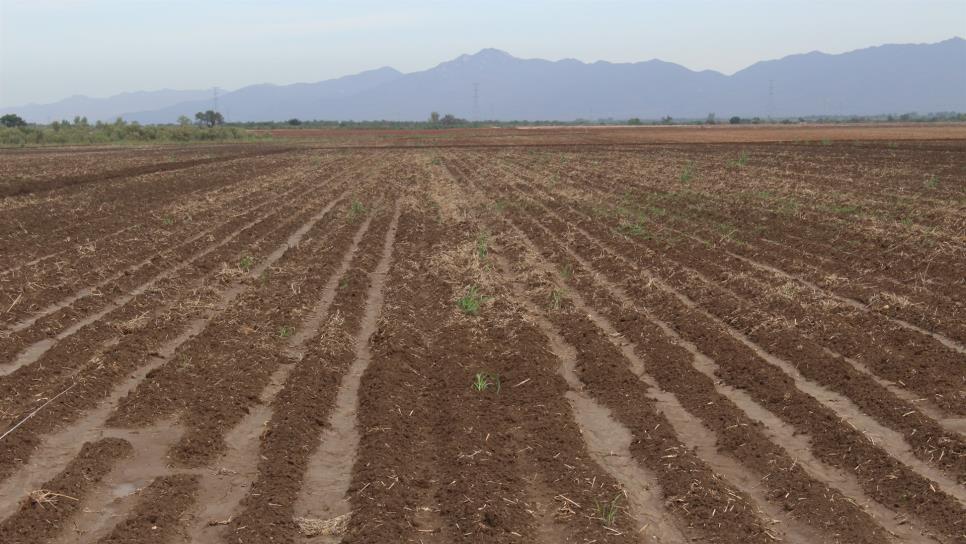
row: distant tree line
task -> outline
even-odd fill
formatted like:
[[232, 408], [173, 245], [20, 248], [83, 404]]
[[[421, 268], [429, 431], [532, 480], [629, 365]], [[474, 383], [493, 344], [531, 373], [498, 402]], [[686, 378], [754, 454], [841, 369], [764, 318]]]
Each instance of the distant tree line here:
[[[220, 112], [210, 110], [196, 113], [194, 120], [182, 115], [175, 124], [157, 125], [141, 125], [136, 122], [129, 123], [120, 118], [110, 124], [99, 121], [91, 124], [85, 116], [43, 124], [29, 123], [19, 116], [12, 113], [0, 116], [0, 146], [50, 145], [65, 144], [97, 144], [135, 142], [177, 142], [239, 140], [270, 137], [264, 134], [252, 134], [248, 129], [305, 128], [406, 130], [426, 129], [536, 126], [593, 125], [647, 125], [718, 124], [718, 116], [713, 113], [704, 118], [687, 118], [675, 119], [668, 115], [658, 119], [644, 119], [637, 117], [626, 119], [578, 119], [567, 121], [500, 121], [492, 120], [470, 121], [449, 114], [443, 115], [433, 111], [426, 121], [393, 121], [389, 120], [355, 121], [302, 120], [294, 118], [283, 122], [259, 122], [227, 123]], [[940, 112], [924, 114], [911, 112], [900, 114], [888, 114], [869, 116], [816, 116], [770, 119], [733, 116], [728, 119], [729, 124], [758, 124], [771, 123], [786, 124], [809, 123], [836, 124], [859, 123], [906, 122], [926, 123], [935, 122], [966, 122], [966, 113], [954, 112]]]
[[120, 118], [112, 123], [96, 122], [92, 124], [84, 117], [75, 117], [73, 121], [65, 120], [52, 122], [46, 125], [25, 123], [19, 116], [10, 114], [0, 117], [0, 146], [50, 145], [65, 144], [101, 144], [135, 142], [179, 142], [236, 140], [251, 139], [255, 137], [244, 128], [233, 126], [223, 126], [221, 117], [199, 119], [197, 124], [186, 123], [181, 119], [178, 125], [142, 125], [135, 122], [129, 123]]
[[[731, 116], [728, 120], [728, 124], [734, 125], [747, 124], [802, 124], [806, 123], [825, 124], [870, 123], [915, 122], [927, 123], [932, 122], [966, 122], [966, 113], [954, 112], [939, 112], [924, 114], [913, 113], [889, 114], [862, 116], [855, 115], [847, 116], [810, 116], [771, 118]], [[629, 125], [654, 124], [698, 124], [713, 125], [721, 123], [715, 113], [709, 113], [704, 119], [687, 118], [683, 119], [674, 119], [670, 116], [665, 116], [659, 120], [643, 121], [639, 118], [630, 118], [625, 123]], [[604, 124], [608, 124], [613, 120], [600, 120]]]
[[674, 118], [670, 115], [655, 119], [645, 119], [638, 117], [626, 119], [605, 118], [595, 119], [577, 119], [565, 121], [535, 121], [529, 120], [509, 121], [489, 120], [471, 121], [450, 115], [441, 115], [434, 111], [426, 121], [399, 121], [387, 120], [353, 121], [309, 120], [295, 118], [282, 122], [265, 121], [259, 122], [235, 122], [227, 125], [256, 129], [300, 128], [313, 129], [377, 129], [404, 130], [446, 128], [513, 127], [524, 126], [643, 125], [694, 125], [727, 123], [734, 124], [859, 123], [900, 122], [966, 122], [966, 113], [946, 112], [923, 114], [914, 113], [868, 116], [814, 116], [779, 118], [745, 117], [733, 116], [723, 121], [714, 113], [702, 118]]

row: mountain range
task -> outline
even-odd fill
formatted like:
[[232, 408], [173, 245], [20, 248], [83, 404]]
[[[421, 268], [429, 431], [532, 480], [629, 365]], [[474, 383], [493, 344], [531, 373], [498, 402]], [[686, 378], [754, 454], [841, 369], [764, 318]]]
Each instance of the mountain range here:
[[[719, 117], [740, 116], [871, 115], [912, 112], [966, 111], [966, 39], [955, 38], [932, 44], [883, 45], [840, 54], [812, 52], [757, 63], [730, 76], [714, 71], [693, 71], [677, 64], [656, 60], [632, 63], [584, 62], [573, 60], [520, 59], [498, 49], [486, 49], [439, 64], [431, 69], [405, 74], [388, 67], [321, 82], [286, 85], [258, 84], [223, 94], [218, 99], [218, 108], [229, 121], [283, 121], [291, 118], [337, 120], [424, 120], [432, 110], [470, 119], [509, 120], [546, 120], [658, 118], [668, 115], [677, 118], [702, 118], [714, 111]], [[91, 120], [112, 120], [118, 116], [143, 123], [174, 123], [179, 116], [213, 108], [212, 91], [163, 91], [123, 94], [99, 99], [76, 96], [53, 104], [0, 109], [0, 113], [16, 112], [29, 121], [44, 122], [83, 114]]]

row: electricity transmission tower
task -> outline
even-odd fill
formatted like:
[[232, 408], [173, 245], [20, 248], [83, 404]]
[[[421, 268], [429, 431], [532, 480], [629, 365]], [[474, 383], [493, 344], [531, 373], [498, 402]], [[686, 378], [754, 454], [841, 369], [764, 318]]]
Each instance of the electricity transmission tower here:
[[474, 82], [473, 87], [473, 121], [479, 121], [479, 83]]

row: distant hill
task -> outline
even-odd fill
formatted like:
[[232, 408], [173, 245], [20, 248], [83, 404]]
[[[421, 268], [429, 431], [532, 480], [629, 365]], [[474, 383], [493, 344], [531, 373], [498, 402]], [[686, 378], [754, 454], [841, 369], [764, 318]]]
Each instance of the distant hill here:
[[30, 122], [48, 123], [65, 119], [71, 120], [76, 116], [86, 116], [90, 122], [100, 121], [112, 121], [130, 111], [152, 110], [187, 101], [201, 99], [207, 97], [209, 101], [209, 108], [212, 94], [211, 90], [167, 90], [128, 92], [104, 98], [92, 98], [78, 95], [50, 104], [32, 104], [16, 107], [0, 108], [0, 115], [14, 112]]
[[[966, 40], [956, 38], [933, 44], [885, 45], [836, 55], [815, 52], [760, 62], [729, 76], [713, 71], [693, 71], [679, 65], [658, 60], [633, 63], [583, 62], [571, 59], [556, 61], [517, 58], [498, 49], [485, 49], [473, 55], [463, 55], [428, 70], [405, 74], [388, 67], [322, 82], [281, 86], [255, 85], [220, 96], [219, 108], [230, 121], [282, 121], [290, 118], [340, 120], [424, 120], [432, 110], [470, 119], [523, 120], [625, 119], [635, 117], [654, 119], [669, 115], [676, 118], [702, 118], [713, 111], [722, 119], [732, 116], [866, 115], [913, 112], [966, 111]], [[168, 123], [211, 106], [209, 92], [200, 97], [125, 110], [124, 119], [146, 123]], [[74, 116], [65, 114], [49, 115], [36, 105], [34, 110], [11, 108], [30, 120]], [[75, 113], [93, 115], [79, 108]]]
[[[313, 119], [326, 117], [331, 110], [330, 104], [349, 97], [356, 96], [365, 91], [397, 80], [404, 75], [392, 68], [386, 67], [349, 76], [315, 83], [303, 83], [281, 86], [266, 84], [250, 86], [219, 96], [219, 110], [231, 121], [287, 120], [292, 118]], [[212, 105], [210, 96], [206, 99], [178, 103], [154, 110], [148, 109], [126, 114], [124, 118], [144, 123], [171, 123], [183, 114], [193, 118], [195, 112], [211, 109]]]

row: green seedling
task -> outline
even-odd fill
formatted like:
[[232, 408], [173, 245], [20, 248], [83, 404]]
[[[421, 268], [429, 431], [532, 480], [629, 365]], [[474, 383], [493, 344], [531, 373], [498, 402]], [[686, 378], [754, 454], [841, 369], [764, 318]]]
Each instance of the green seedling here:
[[636, 237], [646, 237], [647, 233], [647, 229], [643, 217], [640, 217], [632, 223], [626, 223], [622, 224], [620, 230], [625, 234]]
[[476, 243], [476, 251], [477, 255], [480, 260], [484, 260], [487, 256], [488, 252], [488, 235], [486, 232], [482, 232], [477, 236]]
[[366, 213], [366, 208], [362, 202], [358, 200], [354, 200], [351, 205], [348, 213], [348, 217], [349, 221], [353, 221], [362, 215]]
[[730, 166], [736, 168], [740, 168], [746, 165], [749, 159], [747, 152], [743, 151], [742, 152], [737, 160], [730, 162]]
[[564, 279], [569, 280], [573, 277], [573, 267], [569, 263], [562, 266], [560, 272]]
[[294, 327], [290, 326], [281, 326], [279, 329], [279, 338], [285, 339], [291, 337], [295, 332]]
[[437, 166], [442, 164], [442, 160], [439, 156], [435, 156], [431, 161], [431, 164], [436, 165], [438, 165]]
[[839, 205], [831, 207], [833, 212], [839, 215], [851, 215], [856, 213], [860, 209], [856, 206], [850, 205]]
[[495, 387], [496, 393], [499, 393], [501, 389], [501, 383], [498, 375], [495, 375], [481, 372], [476, 374], [471, 387], [477, 392], [483, 392], [487, 390], [491, 387]]
[[162, 223], [167, 226], [168, 226], [172, 225], [174, 221], [172, 217], [168, 216], [167, 216], [162, 219]]
[[830, 146], [832, 143], [830, 139], [826, 138], [821, 140], [821, 144], [824, 146]]
[[555, 289], [551, 292], [550, 303], [550, 308], [553, 310], [559, 310], [562, 304], [565, 294], [562, 290]]
[[611, 527], [615, 523], [619, 509], [618, 504], [621, 494], [618, 494], [612, 501], [606, 502], [600, 502], [595, 500], [597, 516], [605, 526]]
[[239, 264], [239, 268], [246, 272], [250, 272], [254, 265], [254, 261], [253, 257], [249, 256], [245, 256], [240, 260]]
[[938, 177], [935, 175], [931, 175], [924, 183], [925, 186], [930, 189], [934, 189], [938, 187], [939, 181]]
[[479, 292], [477, 286], [471, 286], [467, 294], [460, 298], [457, 302], [458, 306], [464, 314], [471, 315], [478, 315], [486, 298], [481, 294]]
[[266, 269], [259, 275], [258, 282], [263, 286], [267, 285], [269, 281], [270, 277], [270, 273], [268, 269]]
[[693, 180], [694, 168], [694, 161], [688, 161], [679, 177], [680, 181], [683, 183], [688, 183]]

